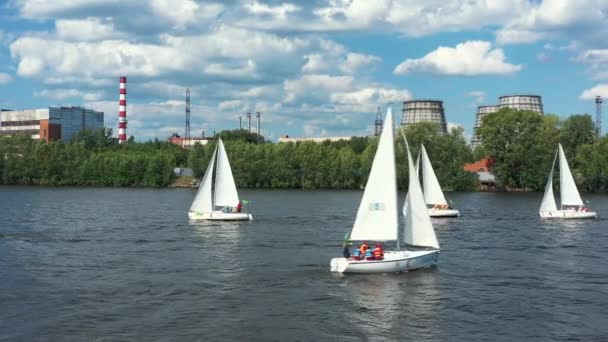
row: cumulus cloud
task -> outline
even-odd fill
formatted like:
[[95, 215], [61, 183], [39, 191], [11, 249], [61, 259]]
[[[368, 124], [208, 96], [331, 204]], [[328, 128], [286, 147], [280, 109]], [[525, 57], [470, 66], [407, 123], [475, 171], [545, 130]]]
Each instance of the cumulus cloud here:
[[11, 75], [6, 73], [1, 73], [0, 71], [0, 85], [5, 85], [11, 83], [13, 80]]
[[88, 41], [95, 41], [125, 37], [123, 36], [125, 35], [115, 31], [114, 26], [111, 20], [103, 20], [99, 18], [89, 18], [82, 20], [78, 19], [66, 20], [64, 19], [55, 21], [55, 29], [58, 37], [65, 40]]
[[608, 96], [608, 84], [599, 84], [589, 89], [584, 90], [581, 94], [580, 93], [579, 99], [584, 100], [592, 100], [596, 98], [596, 96], [602, 96], [603, 98], [607, 98]]
[[518, 15], [510, 16], [510, 21], [497, 31], [497, 41], [501, 44], [530, 43], [545, 39], [554, 39], [566, 37], [590, 42], [606, 35], [608, 31], [608, 1], [602, 0], [545, 0], [537, 2], [531, 2], [529, 10], [522, 12]]
[[[239, 1], [208, 3], [191, 0], [153, 0], [143, 3], [138, 0], [76, 0], [62, 3], [37, 0], [12, 0], [22, 19], [47, 20], [55, 28], [23, 32], [10, 40], [9, 50], [18, 75], [42, 84], [44, 89], [33, 93], [37, 97], [80, 104], [106, 112], [106, 126], [115, 127], [117, 123], [117, 76], [129, 76], [128, 92], [129, 132], [139, 139], [162, 138], [183, 129], [185, 87], [192, 89], [192, 131], [207, 131], [238, 127], [238, 114], [260, 111], [267, 124], [265, 134], [272, 135], [287, 129], [302, 133], [351, 135], [365, 134], [378, 106], [410, 99], [412, 95], [409, 90], [377, 82], [371, 72], [382, 62], [380, 57], [360, 51], [354, 51], [316, 32], [354, 29], [395, 30], [408, 35], [418, 35], [447, 27], [458, 31], [457, 24], [444, 21], [448, 17], [432, 6], [412, 3], [412, 7], [428, 11], [429, 15], [421, 15], [422, 21], [405, 24], [409, 19], [394, 17], [399, 1], [383, 0], [374, 4], [358, 1], [298, 2]], [[428, 31], [414, 31], [420, 23], [435, 25]], [[452, 5], [463, 2], [448, 1]], [[303, 30], [314, 34], [302, 34]]]
[[394, 69], [394, 73], [398, 75], [403, 75], [414, 72], [430, 73], [434, 74], [456, 76], [495, 75], [502, 75], [515, 73], [521, 70], [522, 66], [507, 63], [503, 50], [499, 48], [492, 49], [491, 43], [484, 41], [467, 41], [457, 45], [453, 48], [440, 46], [435, 50], [420, 58], [414, 59], [407, 59]]
[[588, 72], [591, 76], [592, 79], [600, 80], [604, 79], [608, 79], [608, 49], [591, 49], [582, 52], [577, 56], [572, 59], [579, 63], [586, 65], [588, 68]]
[[486, 95], [487, 94], [483, 91], [471, 91], [467, 93], [467, 96], [473, 97], [474, 99], [474, 104], [477, 105], [481, 104], [485, 101]]
[[82, 99], [86, 101], [96, 101], [102, 99], [104, 96], [103, 92], [99, 91], [95, 92], [86, 92], [76, 89], [46, 89], [39, 92], [35, 92], [34, 96], [44, 97], [53, 99], [57, 100], [76, 99]]

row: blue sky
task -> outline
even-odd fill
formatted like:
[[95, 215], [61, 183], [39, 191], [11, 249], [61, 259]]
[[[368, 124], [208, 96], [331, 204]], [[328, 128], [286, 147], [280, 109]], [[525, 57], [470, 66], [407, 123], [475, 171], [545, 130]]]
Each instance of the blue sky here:
[[140, 139], [165, 138], [173, 132], [183, 133], [185, 87], [192, 88], [192, 133], [197, 134], [238, 127], [238, 116], [257, 111], [262, 112], [262, 134], [274, 140], [281, 135], [302, 136], [370, 135], [376, 107], [415, 98], [443, 99], [448, 123], [464, 126], [466, 134], [471, 134], [477, 104], [496, 104], [498, 96], [513, 93], [532, 93], [542, 95], [546, 112], [565, 116], [575, 113], [595, 113], [594, 96], [608, 96], [608, 0], [427, 0], [315, 0], [307, 1], [241, 0], [211, 1], [177, 0], [76, 0], [72, 1], [10, 0], [0, 4], [0, 107], [16, 109], [64, 105], [81, 105], [106, 112], [106, 126], [117, 127], [118, 76], [128, 76], [128, 134]]

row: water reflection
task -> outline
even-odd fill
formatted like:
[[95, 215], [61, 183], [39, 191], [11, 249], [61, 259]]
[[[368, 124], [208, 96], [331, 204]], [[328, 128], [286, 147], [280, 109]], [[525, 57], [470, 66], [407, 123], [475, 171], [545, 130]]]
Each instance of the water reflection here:
[[436, 324], [440, 305], [440, 291], [437, 284], [438, 270], [434, 269], [427, 269], [408, 273], [396, 274], [351, 276], [345, 277], [346, 284], [356, 309], [350, 315], [354, 325], [365, 338], [371, 340], [402, 340], [403, 336], [398, 335], [406, 332], [408, 338], [423, 337], [431, 340], [434, 336], [434, 328]]

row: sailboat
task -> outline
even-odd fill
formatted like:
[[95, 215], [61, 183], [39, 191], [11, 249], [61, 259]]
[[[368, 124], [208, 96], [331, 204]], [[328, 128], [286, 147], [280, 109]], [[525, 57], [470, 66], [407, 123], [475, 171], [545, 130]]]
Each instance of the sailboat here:
[[[220, 137], [211, 159], [189, 211], [188, 215], [191, 220], [251, 220], [253, 216], [249, 213], [243, 212], [234, 212], [234, 210], [240, 202], [227, 154], [223, 143]], [[225, 210], [216, 210], [216, 207], [223, 207]], [[213, 184], [213, 178], [215, 170], [215, 184]]]
[[[451, 207], [447, 202], [434, 171], [424, 145], [421, 145], [421, 151], [416, 163], [416, 172], [418, 175], [418, 168], [421, 162], [422, 166], [422, 178], [424, 199], [431, 217], [459, 217], [459, 211]], [[407, 217], [407, 200], [403, 208], [403, 215]]]
[[[588, 210], [584, 205], [575, 183], [569, 167], [561, 144], [558, 144], [558, 148], [555, 155], [539, 211], [541, 218], [561, 218], [565, 219], [588, 218], [596, 218], [596, 212]], [[553, 175], [556, 160], [559, 160], [560, 184], [560, 208], [558, 211], [553, 190]]]
[[408, 157], [410, 194], [407, 201], [408, 211], [413, 215], [408, 215], [404, 229], [404, 239], [405, 243], [415, 248], [400, 250], [399, 222], [398, 217], [396, 173], [392, 109], [389, 107], [371, 169], [350, 236], [351, 241], [366, 241], [389, 242], [396, 241], [396, 251], [384, 251], [384, 258], [380, 260], [358, 260], [343, 257], [331, 259], [330, 268], [332, 272], [347, 273], [383, 273], [408, 271], [431, 266], [437, 263], [439, 251], [439, 246], [426, 206], [408, 146]]

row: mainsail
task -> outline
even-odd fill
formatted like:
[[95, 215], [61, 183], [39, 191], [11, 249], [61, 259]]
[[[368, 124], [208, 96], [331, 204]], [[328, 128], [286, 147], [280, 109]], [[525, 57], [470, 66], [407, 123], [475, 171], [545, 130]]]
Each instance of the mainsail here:
[[190, 211], [197, 212], [212, 212], [213, 208], [212, 193], [212, 176], [214, 169], [216, 156], [218, 149], [217, 146], [213, 153], [210, 161], [196, 195], [194, 200], [190, 208]]
[[426, 204], [431, 205], [439, 204], [442, 205], [446, 205], [447, 203], [437, 178], [433, 169], [425, 148], [423, 144], [421, 146], [423, 183], [423, 191]]
[[368, 240], [381, 241], [398, 240], [397, 196], [396, 173], [392, 109], [389, 106], [378, 146], [360, 205], [357, 214], [350, 239], [356, 241]]
[[413, 163], [409, 146], [406, 139], [406, 148], [408, 156], [408, 166], [409, 176], [408, 195], [406, 201], [407, 213], [404, 231], [404, 240], [408, 245], [428, 247], [439, 249], [439, 245], [430, 219], [416, 170]]
[[215, 206], [221, 206], [236, 207], [239, 201], [237, 191], [230, 164], [222, 141], [220, 138], [219, 141], [217, 151], [218, 151], [216, 177], [215, 184]]
[[555, 164], [558, 154], [557, 150], [552, 164], [552, 165], [548, 180], [546, 186], [541, 205], [539, 211], [544, 212], [557, 211], [557, 208], [554, 195], [553, 186], [553, 176]]
[[567, 205], [568, 206], [582, 206], [583, 202], [577, 189], [572, 175], [569, 167], [561, 144], [559, 144], [558, 147], [559, 157], [560, 179], [560, 184], [561, 206]]

